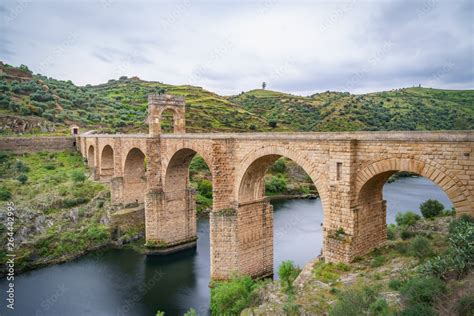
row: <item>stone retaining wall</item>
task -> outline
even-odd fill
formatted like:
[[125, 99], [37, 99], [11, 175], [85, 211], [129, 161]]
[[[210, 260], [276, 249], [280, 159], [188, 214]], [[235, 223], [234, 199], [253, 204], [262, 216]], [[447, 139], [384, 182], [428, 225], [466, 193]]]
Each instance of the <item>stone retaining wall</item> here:
[[0, 151], [7, 151], [17, 153], [29, 153], [43, 151], [63, 151], [67, 150], [76, 151], [76, 138], [67, 136], [59, 136], [57, 137], [6, 137], [0, 138]]

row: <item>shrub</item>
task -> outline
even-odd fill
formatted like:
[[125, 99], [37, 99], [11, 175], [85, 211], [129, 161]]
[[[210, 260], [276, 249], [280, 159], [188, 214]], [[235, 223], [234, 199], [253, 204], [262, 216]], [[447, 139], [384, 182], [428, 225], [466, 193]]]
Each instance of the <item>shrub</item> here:
[[396, 220], [397, 225], [402, 226], [410, 226], [416, 223], [420, 218], [420, 216], [411, 211], [406, 211], [408, 212], [401, 213], [397, 213], [396, 217], [395, 221]]
[[291, 292], [293, 288], [293, 282], [301, 271], [302, 270], [298, 267], [294, 265], [293, 261], [289, 260], [285, 261], [283, 261], [279, 267], [278, 272], [279, 277], [283, 288], [288, 292]]
[[416, 234], [406, 229], [403, 229], [400, 234], [400, 237], [404, 240], [411, 238]]
[[15, 167], [16, 171], [24, 173], [26, 173], [30, 171], [29, 167], [22, 162], [23, 161], [17, 160], [15, 163]]
[[460, 299], [457, 304], [456, 307], [456, 312], [457, 312], [459, 316], [469, 316], [474, 315], [474, 294], [468, 294]]
[[443, 282], [439, 279], [434, 277], [416, 277], [409, 280], [401, 287], [400, 291], [406, 300], [411, 304], [425, 303], [430, 305], [434, 302], [435, 298], [445, 290], [445, 286]]
[[18, 176], [17, 179], [21, 184], [25, 184], [28, 180], [28, 179], [27, 175], [23, 174], [22, 174]]
[[474, 223], [470, 217], [462, 217], [450, 223], [448, 236], [449, 248], [443, 255], [435, 257], [428, 261], [418, 269], [422, 273], [434, 275], [444, 279], [448, 278], [452, 271], [458, 277], [462, 277], [468, 270], [474, 266]]
[[198, 315], [195, 309], [194, 308], [190, 308], [183, 316], [198, 316]]
[[197, 191], [198, 189], [199, 194], [209, 199], [212, 199], [212, 182], [206, 179], [201, 179], [203, 180], [199, 181]]
[[285, 192], [286, 190], [287, 184], [285, 178], [284, 178], [280, 176], [272, 176], [269, 181], [265, 181], [265, 187], [267, 192], [274, 193], [278, 193]]
[[71, 179], [76, 183], [83, 183], [85, 181], [86, 177], [83, 171], [79, 170], [75, 170], [71, 172]]
[[277, 173], [282, 173], [285, 171], [286, 167], [285, 160], [281, 158], [275, 161], [275, 162], [270, 168], [271, 171]]
[[375, 256], [372, 262], [371, 266], [374, 267], [378, 267], [382, 266], [385, 262], [385, 257], [382, 255], [377, 255], [379, 256]]
[[391, 240], [395, 240], [396, 239], [397, 229], [396, 225], [392, 224], [389, 224], [387, 227], [387, 239]]
[[285, 313], [285, 315], [290, 316], [296, 316], [300, 315], [299, 309], [299, 305], [295, 302], [294, 294], [293, 293], [289, 293], [287, 296], [287, 300], [283, 306], [283, 309]]
[[388, 304], [387, 303], [385, 299], [381, 298], [379, 298], [369, 306], [369, 315], [387, 315], [389, 310]]
[[338, 280], [340, 275], [338, 270], [347, 271], [344, 269], [339, 269], [338, 266], [332, 263], [326, 263], [322, 261], [318, 261], [314, 266], [313, 270], [313, 274], [317, 280], [319, 280], [325, 283], [330, 283], [334, 282]]
[[422, 260], [430, 256], [433, 252], [429, 241], [426, 237], [422, 236], [417, 236], [411, 241], [410, 248], [410, 254], [414, 256], [421, 260]]
[[224, 282], [218, 282], [215, 286], [211, 288], [211, 311], [213, 315], [237, 315], [250, 304], [253, 294], [253, 290], [255, 287], [255, 282], [248, 276], [239, 277], [235, 276], [231, 280]]
[[11, 197], [11, 193], [8, 189], [4, 187], [0, 187], [0, 200], [3, 201], [9, 200]]
[[85, 203], [89, 200], [83, 197], [78, 197], [76, 198], [68, 199], [64, 199], [63, 204], [64, 207], [69, 208]]
[[391, 279], [388, 284], [388, 285], [390, 289], [398, 291], [401, 287], [403, 283], [402, 282], [400, 279]]
[[424, 218], [433, 218], [440, 215], [444, 209], [444, 205], [438, 201], [436, 200], [430, 199], [420, 204], [420, 210]]
[[90, 226], [85, 232], [84, 236], [88, 239], [96, 242], [100, 242], [105, 240], [108, 239], [109, 235], [108, 231], [106, 226], [101, 224], [95, 224], [91, 226]]
[[271, 128], [276, 128], [277, 126], [277, 121], [275, 120], [269, 120], [268, 123]]
[[405, 309], [401, 311], [400, 316], [433, 316], [437, 315], [436, 313], [430, 305], [423, 303], [418, 303], [416, 304], [412, 304], [408, 305]]
[[[342, 292], [337, 295], [337, 300], [330, 310], [328, 315], [335, 316], [360, 315], [367, 315], [368, 311], [372, 304], [376, 303], [378, 296], [377, 289], [373, 287], [366, 286], [361, 288], [351, 288]], [[376, 306], [372, 307], [375, 308]]]
[[53, 164], [49, 163], [49, 164], [44, 165], [44, 168], [48, 170], [55, 170], [56, 168], [57, 167]]

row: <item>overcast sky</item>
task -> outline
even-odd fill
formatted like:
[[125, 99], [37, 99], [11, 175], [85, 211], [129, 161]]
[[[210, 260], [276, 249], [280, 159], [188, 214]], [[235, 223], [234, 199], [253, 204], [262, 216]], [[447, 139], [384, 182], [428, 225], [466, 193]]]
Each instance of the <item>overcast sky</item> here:
[[135, 1], [113, 0], [81, 1], [19, 1], [3, 0], [0, 4], [1, 27], [0, 34], [0, 60], [13, 65], [27, 64], [33, 71], [58, 79], [71, 80], [78, 85], [97, 84], [125, 75], [172, 84], [193, 84], [224, 95], [235, 94], [260, 87], [262, 81], [266, 81], [269, 89], [305, 95], [326, 90], [347, 91], [359, 93], [418, 85], [430, 87], [454, 89], [474, 89], [474, 1], [449, 1], [435, 0], [413, 1], [300, 1], [267, 0], [255, 1]]

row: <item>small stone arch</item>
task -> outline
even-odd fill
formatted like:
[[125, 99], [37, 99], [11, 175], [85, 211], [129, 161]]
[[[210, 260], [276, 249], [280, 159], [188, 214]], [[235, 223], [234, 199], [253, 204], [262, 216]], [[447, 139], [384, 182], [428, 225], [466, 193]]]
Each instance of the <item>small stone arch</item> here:
[[152, 135], [157, 135], [162, 134], [161, 123], [163, 112], [168, 111], [172, 111], [173, 115], [173, 133], [185, 133], [185, 102], [183, 96], [166, 95], [162, 95], [152, 94], [148, 96], [149, 107], [148, 114], [149, 133]]
[[87, 157], [88, 166], [91, 168], [95, 167], [95, 149], [93, 145], [88, 146]]
[[110, 180], [114, 175], [114, 152], [113, 148], [109, 145], [105, 145], [102, 150], [101, 158], [100, 163], [100, 179], [103, 180]]
[[123, 173], [123, 186], [124, 184], [123, 196], [124, 204], [143, 203], [146, 190], [146, 156], [139, 148], [135, 147], [128, 151], [124, 162]]
[[[255, 175], [249, 175], [259, 169], [262, 170], [264, 166], [269, 166], [280, 157], [285, 157], [290, 159], [300, 166], [310, 177], [315, 186], [318, 191], [322, 204], [324, 213], [325, 212], [329, 211], [329, 197], [327, 191], [325, 178], [327, 178], [323, 171], [314, 164], [310, 162], [308, 158], [302, 155], [295, 149], [290, 147], [274, 146], [265, 146], [250, 152], [242, 159], [236, 176], [235, 189], [234, 188], [236, 202], [240, 200], [241, 189], [245, 188], [241, 186], [249, 186], [249, 183], [243, 178], [248, 177], [255, 178]], [[261, 195], [263, 188], [257, 188], [256, 194]], [[265, 173], [266, 167], [262, 174], [258, 174], [259, 180]], [[246, 198], [248, 198], [248, 193], [245, 192]]]

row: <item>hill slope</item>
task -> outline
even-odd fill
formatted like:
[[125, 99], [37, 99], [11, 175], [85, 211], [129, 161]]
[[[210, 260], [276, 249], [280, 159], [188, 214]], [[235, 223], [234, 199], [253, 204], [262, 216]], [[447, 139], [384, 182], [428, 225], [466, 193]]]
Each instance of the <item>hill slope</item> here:
[[[0, 63], [0, 135], [24, 133], [66, 134], [70, 124], [77, 124], [85, 129], [94, 129], [106, 132], [146, 132], [147, 95], [151, 93], [166, 93], [185, 96], [187, 105], [186, 120], [187, 132], [235, 131], [333, 131], [356, 130], [413, 130], [474, 129], [474, 90], [459, 91], [439, 90], [423, 88], [411, 88], [360, 95], [337, 92], [323, 92], [306, 97], [266, 90], [254, 90], [234, 96], [224, 97], [198, 87], [185, 85], [177, 86], [125, 77], [101, 85], [80, 87], [69, 81], [62, 81], [31, 73], [26, 66], [14, 67]], [[165, 130], [172, 125], [169, 118], [164, 121]]]

